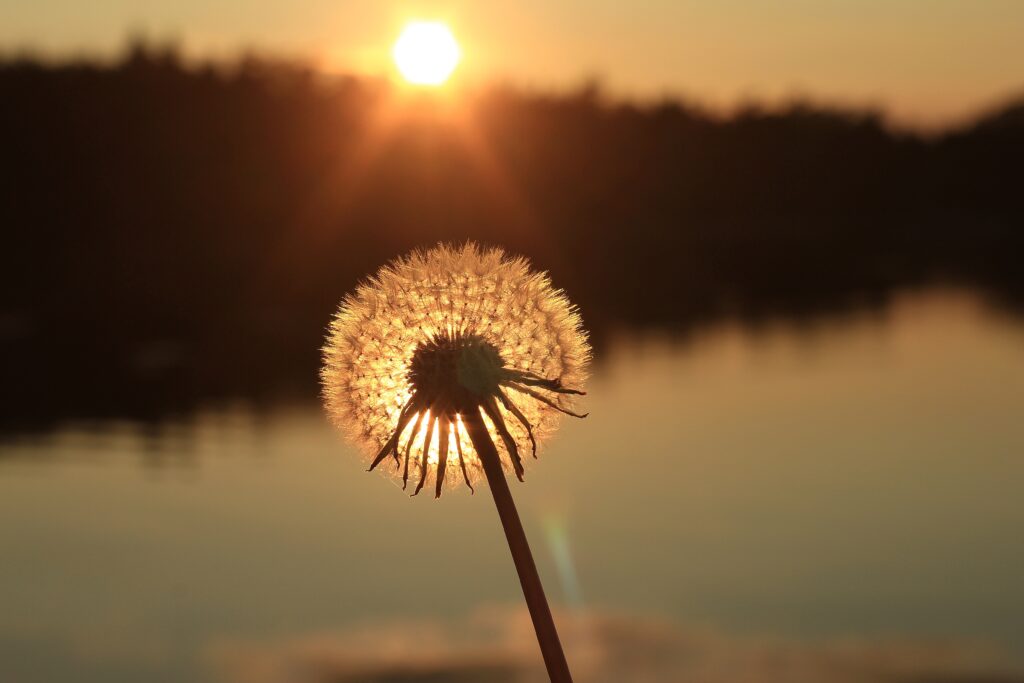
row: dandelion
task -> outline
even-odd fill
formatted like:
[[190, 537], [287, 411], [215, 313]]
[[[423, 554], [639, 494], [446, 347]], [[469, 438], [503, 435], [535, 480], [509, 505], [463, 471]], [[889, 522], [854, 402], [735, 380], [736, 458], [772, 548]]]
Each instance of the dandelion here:
[[527, 466], [556, 427], [562, 414], [585, 418], [574, 405], [586, 376], [591, 351], [577, 311], [545, 274], [532, 271], [526, 259], [509, 257], [499, 249], [484, 250], [470, 243], [459, 247], [442, 245], [395, 260], [345, 298], [330, 327], [322, 374], [324, 400], [330, 417], [366, 454], [370, 470], [383, 469], [400, 481], [404, 490], [414, 481], [413, 496], [433, 480], [435, 498], [446, 488], [464, 483], [472, 492], [482, 473], [493, 493], [552, 681], [571, 680], [537, 572], [505, 478], [507, 472], [522, 480]]
[[[577, 311], [544, 274], [532, 272], [525, 258], [509, 258], [499, 249], [484, 251], [471, 244], [460, 247], [439, 246], [427, 252], [416, 252], [389, 265], [345, 299], [331, 326], [322, 375], [326, 407], [334, 422], [366, 452], [371, 471], [391, 457], [390, 472], [406, 486], [415, 478], [414, 496], [432, 479], [436, 497], [460, 480], [472, 489], [483, 468], [465, 422], [468, 415], [481, 413], [491, 439], [500, 443], [502, 468], [523, 480], [526, 463], [556, 426], [560, 412], [579, 417], [571, 400], [584, 380], [590, 353]], [[452, 477], [448, 464], [457, 458], [460, 477]]]

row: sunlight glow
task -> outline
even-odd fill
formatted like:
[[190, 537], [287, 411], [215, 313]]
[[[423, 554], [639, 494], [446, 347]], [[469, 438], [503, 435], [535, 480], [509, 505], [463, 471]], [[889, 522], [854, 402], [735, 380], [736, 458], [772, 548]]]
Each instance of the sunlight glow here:
[[392, 53], [396, 66], [406, 81], [415, 85], [438, 86], [446, 82], [457, 65], [461, 56], [461, 51], [450, 29], [442, 23], [433, 21], [413, 21], [406, 25], [394, 46]]
[[[456, 422], [449, 422], [452, 440], [448, 456], [450, 462], [454, 462], [456, 454], [460, 452], [455, 444], [455, 439], [459, 439], [459, 446], [468, 467], [479, 467], [479, 458], [464, 426], [460, 415], [456, 415]], [[414, 461], [421, 456], [426, 440], [426, 426], [417, 431], [416, 426], [419, 421], [420, 413], [415, 413], [399, 440], [399, 451], [403, 453], [408, 447]], [[434, 420], [434, 431], [428, 451], [427, 463], [436, 467], [440, 459], [440, 451], [439, 418], [432, 418], [428, 409], [427, 413], [427, 421]], [[492, 440], [496, 442], [501, 438], [489, 418], [485, 414], [484, 419]], [[412, 446], [408, 444], [412, 439]]]

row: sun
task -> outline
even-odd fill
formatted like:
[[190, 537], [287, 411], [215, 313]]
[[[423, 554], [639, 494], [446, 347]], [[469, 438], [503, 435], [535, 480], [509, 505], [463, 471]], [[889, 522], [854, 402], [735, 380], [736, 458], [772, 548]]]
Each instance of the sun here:
[[410, 83], [423, 86], [439, 86], [446, 82], [459, 62], [461, 55], [460, 49], [451, 31], [445, 24], [435, 21], [412, 21], [405, 26], [393, 48], [392, 53], [396, 65], [403, 78]]

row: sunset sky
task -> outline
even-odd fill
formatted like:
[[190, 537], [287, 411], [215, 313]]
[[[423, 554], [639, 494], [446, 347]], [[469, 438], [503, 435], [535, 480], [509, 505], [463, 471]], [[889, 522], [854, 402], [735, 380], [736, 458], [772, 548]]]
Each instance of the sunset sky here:
[[390, 48], [405, 21], [416, 18], [445, 20], [459, 40], [464, 54], [456, 78], [469, 85], [501, 78], [528, 87], [558, 88], [598, 75], [612, 93], [647, 98], [673, 93], [720, 107], [755, 98], [773, 100], [799, 94], [836, 103], [883, 106], [901, 121], [932, 125], [954, 122], [1024, 91], [1024, 2], [1015, 0], [663, 0], [626, 3], [607, 0], [521, 0], [517, 3], [311, 0], [265, 0], [242, 5], [226, 0], [40, 0], [0, 0], [0, 53], [29, 48], [52, 55], [87, 54], [110, 56], [122, 48], [130, 32], [143, 31], [155, 39], [177, 38], [190, 55], [225, 55], [244, 47], [309, 58], [327, 70], [377, 74], [390, 73]]

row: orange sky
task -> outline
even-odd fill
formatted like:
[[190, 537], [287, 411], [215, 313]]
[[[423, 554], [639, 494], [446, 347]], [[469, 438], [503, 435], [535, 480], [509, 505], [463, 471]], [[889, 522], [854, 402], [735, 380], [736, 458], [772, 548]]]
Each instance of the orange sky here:
[[122, 46], [131, 29], [180, 40], [191, 55], [224, 54], [245, 46], [309, 57], [330, 69], [384, 74], [390, 70], [389, 49], [403, 22], [413, 17], [446, 19], [463, 45], [464, 59], [457, 75], [463, 82], [474, 83], [499, 78], [542, 88], [563, 87], [598, 74], [612, 92], [643, 97], [672, 93], [724, 107], [752, 98], [773, 100], [797, 94], [834, 102], [885, 106], [898, 120], [932, 125], [954, 122], [1024, 90], [1024, 2], [1013, 0], [651, 0], [625, 3], [606, 0], [522, 0], [512, 3], [323, 0], [255, 0], [244, 5], [226, 0], [143, 1], [139, 0], [0, 0], [0, 51], [29, 47], [59, 54], [82, 52], [111, 54]]

